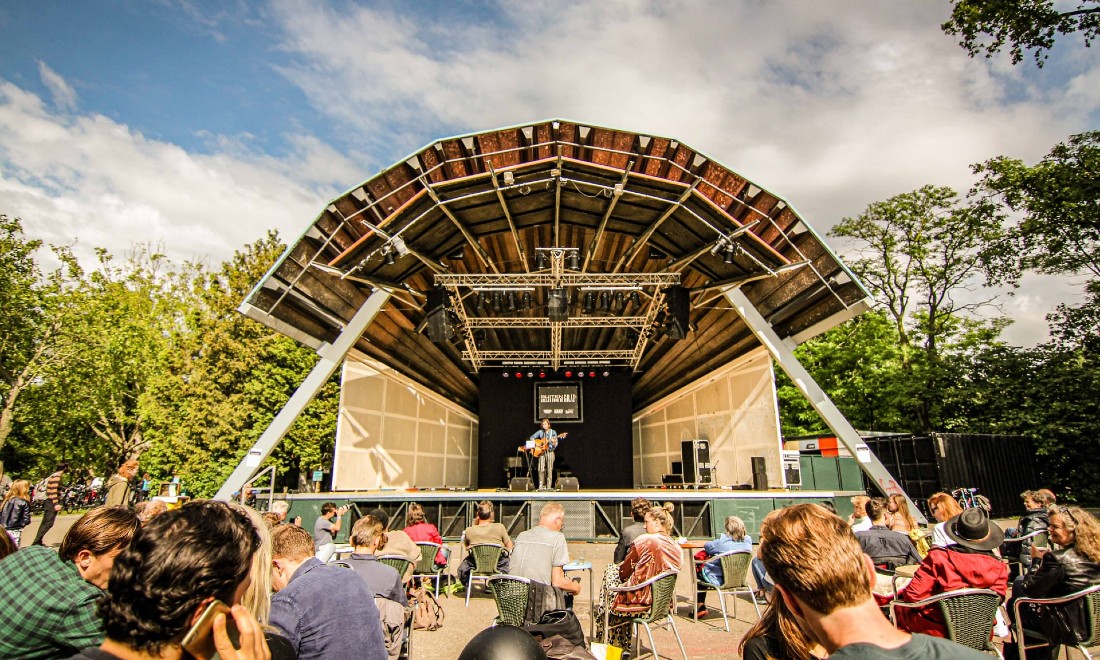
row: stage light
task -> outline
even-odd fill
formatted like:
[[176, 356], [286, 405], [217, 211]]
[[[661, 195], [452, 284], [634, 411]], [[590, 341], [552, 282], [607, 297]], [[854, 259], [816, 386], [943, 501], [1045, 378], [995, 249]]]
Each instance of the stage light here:
[[580, 371], [576, 374], [579, 378], [583, 378], [585, 375], [586, 374], [582, 371]]
[[635, 290], [630, 293], [630, 301], [636, 310], [641, 307], [641, 301], [639, 292]]
[[573, 270], [580, 270], [579, 250], [572, 250], [566, 258], [566, 268]]
[[532, 372], [527, 372], [526, 376], [529, 378], [533, 378], [534, 377], [534, 373]]
[[543, 379], [546, 377], [546, 373], [544, 372], [540, 372], [538, 377]]
[[567, 378], [571, 378], [573, 374], [574, 373], [570, 370], [568, 370], [564, 372], [565, 377]]
[[729, 243], [725, 248], [724, 256], [723, 260], [725, 264], [733, 264], [736, 253], [736, 249], [733, 243]]
[[505, 371], [504, 373], [503, 371], [503, 377], [506, 378], [510, 377], [510, 373]]
[[535, 263], [536, 270], [544, 270], [548, 268], [549, 264], [548, 257], [544, 251], [538, 251], [536, 255], [536, 265]]
[[517, 379], [522, 378], [522, 373], [518, 372], [516, 372], [515, 376]]
[[594, 313], [596, 305], [596, 294], [592, 291], [587, 291], [583, 297], [583, 306], [585, 314], [590, 314]]
[[525, 292], [522, 294], [521, 305], [521, 309], [529, 309], [533, 307], [533, 298], [531, 292]]
[[606, 370], [602, 373], [603, 378], [604, 377], [608, 377], [610, 374], [610, 372]]
[[622, 291], [618, 291], [613, 294], [610, 307], [612, 312], [617, 314], [622, 312], [625, 306], [625, 296]]
[[516, 296], [514, 292], [510, 291], [507, 294], [507, 309], [510, 313], [516, 311]]
[[592, 372], [589, 372], [588, 375], [591, 378], [595, 378], [596, 374], [593, 370]]
[[394, 265], [396, 260], [393, 250], [388, 249], [383, 250], [383, 255], [386, 265]]

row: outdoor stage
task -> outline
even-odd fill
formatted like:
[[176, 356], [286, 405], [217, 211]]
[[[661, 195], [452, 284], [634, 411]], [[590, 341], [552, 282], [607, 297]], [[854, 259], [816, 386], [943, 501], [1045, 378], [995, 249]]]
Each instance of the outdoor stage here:
[[304, 527], [310, 530], [323, 502], [354, 506], [336, 541], [344, 541], [353, 521], [373, 508], [382, 508], [392, 516], [392, 528], [401, 528], [407, 505], [415, 501], [424, 507], [428, 521], [436, 524], [445, 540], [457, 541], [465, 528], [473, 523], [477, 503], [484, 499], [496, 504], [496, 521], [502, 522], [513, 536], [537, 524], [539, 509], [547, 501], [561, 502], [566, 509], [565, 534], [570, 541], [617, 541], [621, 529], [631, 523], [630, 502], [637, 497], [645, 497], [657, 504], [673, 503], [677, 535], [693, 539], [714, 539], [722, 532], [725, 518], [733, 514], [743, 519], [750, 534], [755, 538], [759, 535], [759, 523], [769, 511], [798, 503], [832, 501], [843, 517], [851, 513], [850, 497], [862, 492], [836, 491], [805, 491], [777, 489], [765, 491], [719, 489], [642, 489], [561, 491], [453, 490], [448, 489], [347, 491], [287, 495], [291, 505], [289, 517], [302, 516]]

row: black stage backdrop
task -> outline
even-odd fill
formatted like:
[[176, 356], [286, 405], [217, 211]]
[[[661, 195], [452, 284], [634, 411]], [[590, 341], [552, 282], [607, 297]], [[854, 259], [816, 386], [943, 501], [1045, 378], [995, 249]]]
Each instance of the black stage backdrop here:
[[516, 379], [514, 369], [506, 379], [499, 370], [483, 370], [480, 374], [478, 484], [480, 488], [499, 488], [507, 486], [503, 459], [517, 456], [517, 448], [540, 427], [534, 420], [535, 410], [534, 389], [537, 382], [574, 382], [582, 379], [582, 422], [557, 422], [552, 425], [559, 433], [568, 432], [570, 436], [560, 442], [556, 455], [555, 470], [570, 470], [578, 478], [581, 488], [632, 488], [631, 377], [627, 370], [613, 370], [604, 378], [602, 369], [596, 369], [596, 378], [564, 378], [563, 372], [556, 375], [548, 372], [546, 379], [525, 377]]

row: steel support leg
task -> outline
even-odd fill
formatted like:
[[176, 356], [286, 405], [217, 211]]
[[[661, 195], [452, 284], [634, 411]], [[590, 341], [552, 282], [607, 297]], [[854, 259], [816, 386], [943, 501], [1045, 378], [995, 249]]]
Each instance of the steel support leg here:
[[375, 289], [362, 306], [331, 345], [323, 345], [318, 351], [320, 359], [264, 432], [242, 459], [240, 463], [214, 496], [216, 500], [229, 501], [253, 475], [286, 434], [300, 415], [340, 365], [347, 354], [388, 300], [391, 294], [384, 289]]
[[904, 496], [915, 519], [921, 523], [927, 523], [927, 520], [885, 467], [870, 450], [858, 433], [795, 357], [792, 349], [788, 347], [739, 288], [731, 287], [722, 291], [749, 328], [765, 347], [773, 358], [809, 401], [812, 406], [838, 438], [857, 460], [858, 464], [884, 494], [900, 494]]

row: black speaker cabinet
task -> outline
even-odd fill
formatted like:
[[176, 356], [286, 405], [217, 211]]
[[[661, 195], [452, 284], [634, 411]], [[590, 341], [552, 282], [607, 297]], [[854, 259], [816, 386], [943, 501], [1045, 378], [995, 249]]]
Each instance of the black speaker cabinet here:
[[509, 485], [509, 490], [513, 492], [521, 492], [532, 491], [534, 487], [532, 479], [527, 477], [515, 477], [510, 480]]
[[709, 485], [713, 483], [712, 468], [709, 458], [709, 441], [704, 439], [682, 440], [682, 460], [684, 484]]
[[766, 462], [764, 457], [751, 457], [752, 472], [753, 480], [753, 490], [768, 490], [769, 487], [766, 469]]
[[667, 307], [669, 312], [667, 326], [667, 336], [675, 341], [687, 337], [689, 326], [690, 304], [690, 293], [686, 288], [679, 286], [672, 286], [665, 289]]
[[557, 482], [558, 490], [574, 492], [579, 491], [579, 480], [575, 477], [568, 476], [559, 478]]

